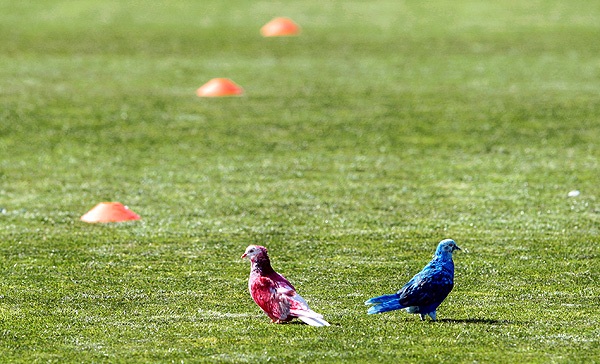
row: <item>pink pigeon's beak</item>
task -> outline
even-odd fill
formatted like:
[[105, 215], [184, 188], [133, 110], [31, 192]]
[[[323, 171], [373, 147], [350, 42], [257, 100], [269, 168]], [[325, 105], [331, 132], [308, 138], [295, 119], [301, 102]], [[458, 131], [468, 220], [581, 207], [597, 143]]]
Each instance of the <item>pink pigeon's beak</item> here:
[[247, 255], [245, 252], [241, 257], [241, 259], [243, 259], [247, 257]]

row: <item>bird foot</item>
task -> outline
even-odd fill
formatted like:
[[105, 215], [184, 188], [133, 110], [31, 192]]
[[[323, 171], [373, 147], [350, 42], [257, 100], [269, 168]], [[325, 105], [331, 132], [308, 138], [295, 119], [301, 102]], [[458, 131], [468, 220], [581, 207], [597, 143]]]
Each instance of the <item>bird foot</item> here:
[[436, 311], [432, 311], [434, 312], [430, 312], [428, 315], [431, 317], [432, 321], [436, 321]]
[[436, 313], [435, 311], [427, 314], [420, 314], [421, 321], [425, 321], [427, 316], [430, 316], [431, 320], [435, 322], [436, 320]]

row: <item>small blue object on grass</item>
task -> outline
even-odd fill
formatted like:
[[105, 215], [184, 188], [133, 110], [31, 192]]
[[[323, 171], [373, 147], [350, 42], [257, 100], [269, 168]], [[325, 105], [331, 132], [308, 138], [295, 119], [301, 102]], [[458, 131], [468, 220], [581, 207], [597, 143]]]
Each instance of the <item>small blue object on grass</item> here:
[[453, 289], [454, 265], [452, 258], [452, 253], [456, 250], [461, 250], [452, 239], [445, 239], [440, 242], [431, 261], [405, 285], [395, 294], [384, 295], [372, 298], [366, 301], [364, 305], [374, 305], [367, 310], [368, 314], [376, 314], [394, 310], [405, 309], [409, 313], [416, 314], [420, 314], [421, 320], [425, 320], [426, 315], [430, 316], [432, 320], [436, 321], [436, 309], [443, 301]]

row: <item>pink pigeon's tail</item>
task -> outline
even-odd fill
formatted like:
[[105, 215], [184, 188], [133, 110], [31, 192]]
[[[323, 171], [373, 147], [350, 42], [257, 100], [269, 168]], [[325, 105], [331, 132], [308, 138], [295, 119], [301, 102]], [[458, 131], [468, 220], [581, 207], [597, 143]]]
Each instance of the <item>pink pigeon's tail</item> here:
[[324, 326], [331, 326], [328, 322], [321, 318], [316, 318], [300, 316], [298, 318], [307, 324], [311, 326], [321, 327]]
[[324, 326], [331, 326], [328, 322], [323, 319], [323, 316], [311, 310], [290, 310], [290, 314], [294, 315], [307, 324], [311, 326], [315, 326], [319, 327]]

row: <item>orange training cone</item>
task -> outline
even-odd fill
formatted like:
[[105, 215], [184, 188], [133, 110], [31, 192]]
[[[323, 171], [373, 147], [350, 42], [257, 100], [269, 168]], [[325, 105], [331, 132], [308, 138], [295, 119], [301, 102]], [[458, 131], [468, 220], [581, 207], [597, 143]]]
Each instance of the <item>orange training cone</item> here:
[[214, 78], [209, 81], [196, 90], [196, 94], [200, 97], [218, 97], [227, 96], [242, 95], [244, 91], [239, 85], [235, 84], [232, 80], [225, 78]]
[[265, 37], [286, 36], [292, 36], [300, 34], [300, 27], [295, 22], [288, 18], [282, 17], [278, 17], [273, 19], [262, 27], [260, 30], [261, 34]]
[[120, 222], [132, 220], [139, 220], [141, 217], [119, 202], [103, 202], [98, 204], [93, 208], [81, 217], [82, 222], [95, 223], [99, 222], [103, 223], [110, 222]]

